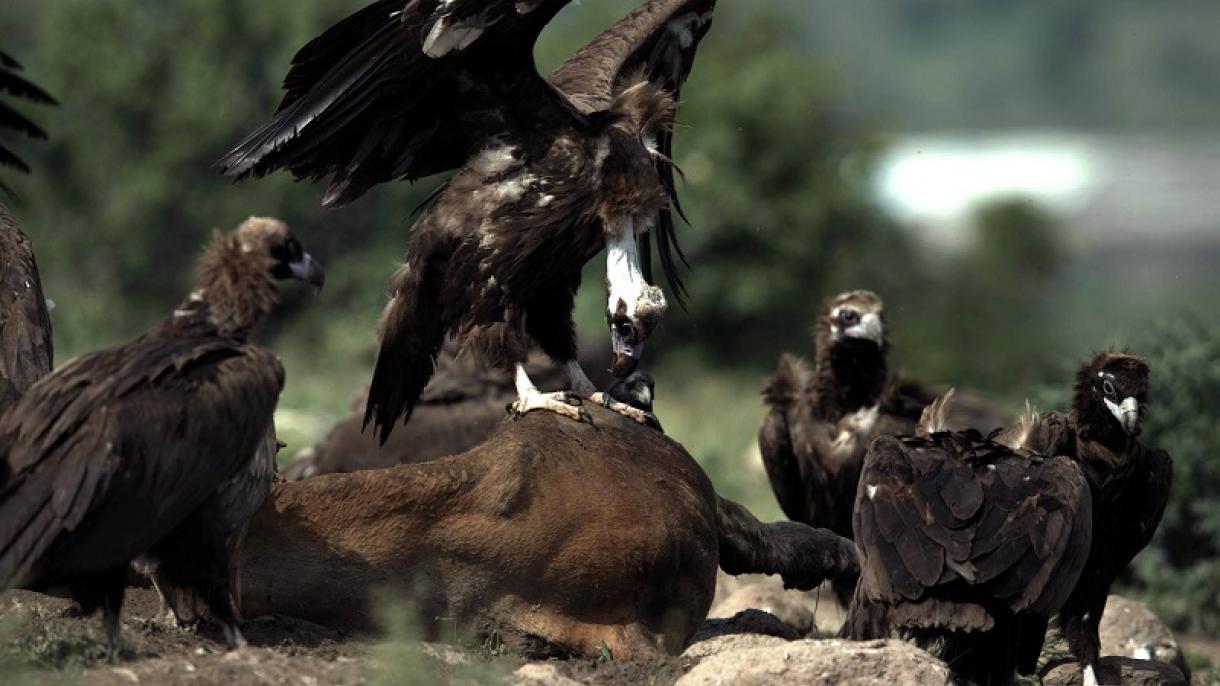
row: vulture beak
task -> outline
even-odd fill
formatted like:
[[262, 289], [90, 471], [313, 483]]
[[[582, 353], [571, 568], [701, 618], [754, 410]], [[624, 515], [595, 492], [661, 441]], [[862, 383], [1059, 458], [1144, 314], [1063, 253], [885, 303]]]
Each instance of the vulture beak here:
[[643, 342], [628, 343], [624, 338], [618, 326], [612, 325], [611, 328], [613, 355], [613, 362], [611, 370], [612, 375], [618, 378], [626, 378], [634, 372], [642, 355], [643, 347]]
[[844, 332], [846, 336], [854, 338], [870, 340], [878, 345], [882, 344], [884, 335], [883, 326], [880, 316], [875, 313], [867, 313], [861, 316], [859, 323], [846, 328]]
[[312, 257], [309, 253], [304, 253], [300, 260], [290, 263], [289, 267], [294, 278], [314, 287], [317, 292], [321, 291], [325, 282], [325, 273], [320, 263]]
[[1121, 404], [1115, 404], [1108, 399], [1105, 399], [1105, 404], [1118, 421], [1124, 430], [1129, 435], [1135, 435], [1138, 433], [1140, 417], [1138, 401], [1133, 397], [1129, 397], [1123, 400]]

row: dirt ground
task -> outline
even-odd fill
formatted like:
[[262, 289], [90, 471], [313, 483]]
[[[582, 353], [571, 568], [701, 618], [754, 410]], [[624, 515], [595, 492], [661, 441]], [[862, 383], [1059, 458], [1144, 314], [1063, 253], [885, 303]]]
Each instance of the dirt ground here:
[[[108, 655], [102, 637], [100, 616], [79, 618], [71, 601], [23, 591], [12, 591], [0, 596], [0, 684], [18, 686], [38, 684], [80, 684], [86, 686], [176, 685], [259, 686], [349, 686], [385, 684], [481, 684], [518, 682], [513, 673], [527, 663], [516, 657], [501, 655], [497, 646], [485, 645], [462, 648], [407, 641], [394, 642], [362, 636], [351, 636], [304, 621], [281, 617], [265, 618], [244, 622], [242, 629], [249, 647], [226, 652], [218, 630], [204, 629], [197, 632], [179, 628], [160, 614], [159, 599], [152, 589], [129, 589], [123, 609], [123, 635], [127, 649], [119, 656]], [[534, 663], [532, 674], [553, 674], [600, 686], [668, 686], [693, 665], [679, 658], [659, 657], [643, 662], [598, 660]]]
[[[305, 621], [281, 617], [264, 618], [245, 622], [241, 628], [250, 645], [238, 651], [226, 651], [218, 631], [204, 629], [197, 632], [181, 629], [160, 614], [160, 602], [152, 589], [129, 589], [123, 612], [123, 635], [128, 649], [119, 656], [109, 655], [102, 640], [100, 617], [76, 617], [72, 601], [16, 590], [0, 596], [0, 686], [59, 684], [90, 686], [175, 685], [258, 686], [330, 686], [527, 684], [531, 686], [570, 686], [574, 683], [595, 686], [669, 686], [694, 666], [694, 658], [658, 657], [638, 662], [609, 659], [530, 663], [503, 652], [494, 642], [460, 647], [348, 635]], [[1192, 635], [1183, 639], [1183, 648], [1207, 663], [1220, 664], [1220, 640]], [[1196, 684], [1220, 684], [1220, 675], [1198, 671], [1195, 676]]]

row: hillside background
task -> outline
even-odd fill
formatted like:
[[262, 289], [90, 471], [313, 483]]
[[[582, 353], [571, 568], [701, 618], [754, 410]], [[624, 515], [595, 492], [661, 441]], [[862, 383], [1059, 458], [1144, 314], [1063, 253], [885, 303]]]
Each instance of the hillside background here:
[[[1157, 544], [1144, 553], [1128, 583], [1182, 631], [1220, 631], [1220, 462], [1210, 458], [1220, 445], [1220, 343], [1216, 335], [1220, 285], [1220, 4], [1083, 0], [1074, 3], [792, 0], [724, 1], [684, 94], [675, 157], [687, 176], [682, 199], [693, 224], [681, 231], [691, 265], [689, 309], [672, 308], [646, 360], [658, 381], [658, 411], [667, 429], [705, 465], [720, 490], [769, 518], [780, 517], [754, 447], [762, 386], [780, 350], [811, 354], [809, 329], [822, 298], [841, 289], [872, 288], [885, 297], [896, 366], [913, 378], [974, 389], [1016, 412], [1029, 398], [1045, 409], [1062, 407], [1074, 367], [1092, 352], [1116, 346], [1151, 356], [1156, 384], [1146, 439], [1171, 450], [1178, 464], [1175, 498]], [[279, 176], [233, 187], [208, 166], [272, 110], [289, 58], [300, 44], [361, 4], [334, 0], [6, 0], [0, 6], [0, 43], [63, 103], [57, 110], [26, 110], [52, 133], [49, 145], [20, 145], [36, 173], [12, 184], [20, 197], [14, 208], [35, 243], [54, 317], [58, 361], [130, 338], [164, 315], [190, 286], [194, 260], [213, 229], [228, 229], [252, 213], [283, 216], [328, 268], [328, 289], [319, 297], [293, 293], [262, 339], [283, 357], [290, 377], [277, 419], [292, 454], [325, 431], [368, 380], [386, 279], [403, 256], [412, 207], [443, 179], [379, 189], [349, 209], [322, 211], [319, 189]], [[633, 0], [573, 3], [544, 36], [536, 54], [545, 71], [635, 4]], [[600, 262], [586, 273], [578, 327], [594, 341], [604, 340]]]

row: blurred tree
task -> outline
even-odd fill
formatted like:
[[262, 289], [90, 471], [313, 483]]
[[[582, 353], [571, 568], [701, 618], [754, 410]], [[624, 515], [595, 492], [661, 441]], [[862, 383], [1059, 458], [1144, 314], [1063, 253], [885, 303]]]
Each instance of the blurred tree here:
[[1220, 444], [1220, 422], [1216, 421], [1214, 408], [1220, 407], [1220, 329], [1189, 318], [1164, 321], [1137, 338], [1132, 350], [1148, 358], [1153, 372], [1148, 414], [1141, 437], [1145, 443], [1168, 450], [1174, 461], [1174, 480], [1170, 503], [1152, 545], [1136, 562], [1134, 580], [1138, 588], [1150, 595], [1159, 612], [1178, 628], [1215, 634], [1220, 632], [1220, 536], [1220, 463], [1213, 453]]

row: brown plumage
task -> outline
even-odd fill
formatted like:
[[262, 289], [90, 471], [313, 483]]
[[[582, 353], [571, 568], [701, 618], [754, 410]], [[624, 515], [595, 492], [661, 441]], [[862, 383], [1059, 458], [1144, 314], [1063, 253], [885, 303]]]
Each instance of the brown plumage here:
[[6, 411], [38, 380], [50, 372], [53, 360], [53, 344], [51, 323], [33, 250], [30, 242], [6, 207], [0, 202], [0, 414]]
[[[814, 327], [815, 363], [812, 372], [803, 361], [785, 353], [763, 394], [769, 408], [759, 432], [759, 448], [776, 498], [788, 518], [817, 527], [825, 527], [844, 537], [852, 536], [852, 511], [865, 450], [875, 436], [913, 434], [924, 407], [935, 397], [917, 384], [896, 380], [887, 367], [889, 344], [882, 300], [872, 291], [850, 291], [828, 298]], [[1001, 415], [969, 397], [954, 404], [945, 422], [955, 428], [977, 428], [988, 431], [1005, 423]], [[844, 605], [850, 600], [855, 582], [845, 577], [836, 583], [835, 592]]]
[[980, 685], [1010, 683], [1017, 666], [1028, 672], [1036, 663], [1048, 618], [1062, 606], [1077, 583], [1085, 563], [1093, 519], [1087, 485], [1078, 466], [1069, 457], [1046, 457], [994, 443], [976, 432], [932, 434], [925, 438], [880, 436], [868, 449], [856, 499], [855, 540], [861, 556], [861, 578], [843, 630], [845, 636], [858, 640], [888, 637], [892, 631], [911, 636], [925, 647], [938, 646], [938, 652], [960, 676]]
[[1145, 359], [1125, 353], [1101, 353], [1078, 369], [1071, 411], [1028, 417], [1017, 427], [998, 436], [997, 440], [1047, 453], [1070, 456], [1081, 468], [1090, 489], [1096, 526], [1081, 580], [1060, 611], [1060, 625], [1074, 655], [1087, 670], [1095, 671], [1101, 645], [1098, 632], [1109, 590], [1116, 578], [1153, 537], [1168, 502], [1172, 480], [1173, 461], [1166, 451], [1145, 446], [1138, 440], [1140, 422], [1146, 409], [1150, 369]]
[[[285, 82], [286, 96], [273, 120], [247, 138], [219, 163], [224, 172], [238, 177], [286, 168], [300, 178], [332, 177], [325, 203], [347, 203], [379, 183], [460, 168], [413, 228], [406, 264], [394, 275], [379, 329], [380, 348], [364, 417], [386, 439], [399, 419], [408, 420], [429, 381], [445, 337], [453, 335], [490, 365], [516, 372], [517, 412], [546, 409], [578, 420], [587, 416], [557, 394], [541, 394], [522, 366], [534, 344], [568, 368], [572, 394], [603, 401], [578, 365], [571, 311], [585, 262], [606, 249], [610, 291], [607, 310], [619, 377], [629, 375], [667, 306], [662, 292], [650, 283], [649, 258], [640, 256], [636, 243], [657, 227], [665, 272], [676, 282], [674, 226], [668, 215], [674, 192], [669, 150], [675, 98], [710, 22], [714, 0], [651, 0], [590, 43], [546, 81], [537, 73], [531, 53], [536, 37], [568, 0], [411, 0], [382, 0], [344, 20], [301, 49]], [[608, 406], [643, 423], [647, 415], [613, 400]]]
[[854, 533], [862, 556], [862, 576], [845, 631], [853, 638], [873, 638], [895, 629], [909, 629], [920, 639], [938, 638], [955, 669], [981, 683], [1008, 683], [1015, 669], [1031, 673], [1041, 650], [1049, 615], [1056, 613], [1070, 648], [1085, 670], [1084, 683], [1094, 683], [1099, 650], [1098, 628], [1112, 581], [1152, 537], [1167, 502], [1173, 466], [1166, 452], [1145, 447], [1136, 439], [1148, 388], [1148, 366], [1140, 357], [1107, 352], [1084, 364], [1077, 375], [1072, 411], [1031, 418], [990, 440], [976, 434], [936, 433], [927, 438], [881, 438], [868, 450], [857, 496]]
[[74, 359], [34, 385], [0, 421], [0, 444], [8, 472], [0, 488], [0, 587], [19, 585], [37, 590], [66, 589], [87, 614], [102, 608], [109, 638], [118, 643], [119, 615], [129, 562], [142, 554], [156, 562], [158, 579], [169, 587], [197, 592], [222, 624], [230, 644], [241, 643], [230, 601], [225, 545], [232, 531], [227, 520], [231, 480], [249, 465], [270, 430], [272, 415], [283, 381], [283, 369], [273, 354], [246, 342], [246, 337], [277, 301], [275, 279], [294, 277], [321, 285], [321, 270], [280, 221], [251, 218], [229, 236], [217, 237], [204, 255], [197, 287], [172, 315], [133, 342]]

